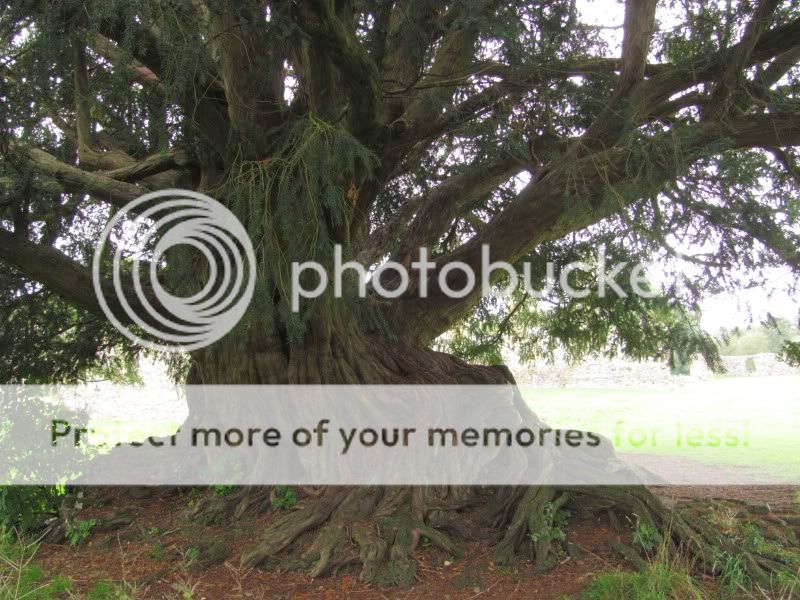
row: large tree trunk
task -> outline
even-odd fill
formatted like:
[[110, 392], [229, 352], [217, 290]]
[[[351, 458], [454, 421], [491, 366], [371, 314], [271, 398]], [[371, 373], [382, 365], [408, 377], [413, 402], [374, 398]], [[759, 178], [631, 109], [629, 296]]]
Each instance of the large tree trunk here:
[[[671, 511], [645, 487], [455, 487], [451, 486], [391, 487], [362, 486], [317, 488], [303, 500], [303, 507], [277, 518], [243, 556], [243, 565], [269, 568], [289, 565], [306, 568], [315, 577], [338, 572], [342, 567], [358, 567], [363, 580], [388, 585], [411, 585], [416, 577], [415, 548], [423, 537], [453, 556], [459, 554], [458, 537], [464, 510], [478, 511], [488, 526], [497, 530], [495, 561], [500, 564], [512, 562], [520, 551], [533, 558], [540, 569], [556, 563], [566, 542], [552, 537], [553, 515], [560, 509], [611, 511], [621, 517], [620, 522], [642, 523], [658, 533], [658, 539], [674, 552], [691, 552], [700, 567], [711, 574], [717, 571], [725, 553], [741, 554], [731, 541], [690, 515]], [[331, 335], [323, 346], [309, 343], [291, 347], [262, 344], [259, 351], [228, 358], [215, 356], [213, 349], [201, 352], [192, 377], [198, 383], [450, 384], [516, 384], [507, 368], [471, 365], [450, 355], [369, 336], [339, 337]], [[193, 518], [205, 523], [217, 523], [252, 516], [270, 508], [271, 489], [247, 487], [222, 498], [210, 494], [193, 510]], [[744, 564], [753, 580], [768, 584], [770, 567], [748, 554]], [[620, 548], [634, 561], [637, 555], [631, 547]]]

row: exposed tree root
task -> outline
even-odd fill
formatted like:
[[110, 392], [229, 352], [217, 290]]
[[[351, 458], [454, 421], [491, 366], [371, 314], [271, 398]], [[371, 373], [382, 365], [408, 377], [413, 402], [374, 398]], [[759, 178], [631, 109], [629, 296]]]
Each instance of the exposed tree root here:
[[[510, 563], [521, 553], [533, 559], [538, 569], [550, 568], [562, 555], [566, 545], [564, 526], [558, 521], [560, 509], [608, 514], [611, 520], [651, 531], [652, 543], [672, 553], [690, 553], [700, 569], [716, 575], [730, 558], [738, 561], [754, 583], [767, 588], [773, 575], [788, 565], [780, 552], [761, 556], [745, 550], [731, 538], [689, 512], [669, 509], [645, 487], [569, 487], [557, 486], [485, 488], [483, 487], [330, 487], [311, 490], [297, 509], [284, 513], [268, 527], [259, 543], [242, 556], [243, 566], [293, 566], [307, 568], [313, 578], [336, 573], [342, 568], [359, 565], [362, 580], [387, 585], [411, 585], [416, 579], [415, 549], [423, 538], [451, 555], [458, 555], [463, 508], [480, 508], [486, 524], [498, 532], [494, 556], [497, 563]], [[508, 368], [475, 366], [445, 354], [371, 338], [325, 337], [309, 337], [302, 348], [293, 349], [284, 379], [273, 383], [486, 384], [515, 384]], [[208, 523], [255, 513], [269, 507], [269, 492], [261, 488], [247, 488], [226, 498], [208, 498], [194, 510], [198, 518]], [[250, 381], [264, 383], [258, 376], [231, 374], [211, 356], [203, 363], [206, 369], [198, 381], [220, 383]], [[602, 470], [616, 459], [609, 444], [609, 453], [575, 458], [575, 467]], [[542, 424], [517, 392], [514, 401], [523, 422], [536, 426]], [[623, 548], [631, 562], [637, 562], [632, 545]]]
[[[512, 562], [522, 553], [533, 558], [538, 569], [550, 568], [563, 554], [566, 540], [554, 519], [559, 510], [603, 512], [611, 509], [632, 526], [643, 524], [655, 533], [655, 543], [672, 553], [685, 552], [693, 557], [698, 568], [709, 574], [718, 575], [727, 558], [736, 558], [755, 584], [768, 588], [777, 572], [793, 568], [781, 554], [761, 555], [748, 552], [705, 520], [667, 507], [645, 487], [542, 487], [481, 489], [477, 488], [430, 488], [394, 487], [327, 488], [321, 496], [308, 498], [302, 508], [286, 514], [268, 528], [259, 544], [244, 555], [243, 566], [254, 567], [273, 561], [279, 564], [284, 557], [277, 556], [305, 534], [313, 533], [295, 564], [305, 566], [313, 577], [335, 574], [342, 568], [360, 564], [361, 580], [384, 585], [412, 586], [416, 576], [415, 549], [423, 538], [454, 557], [461, 554], [453, 525], [459, 518], [458, 511], [478, 502], [483, 504], [483, 515], [487, 524], [500, 530], [494, 556], [498, 565]], [[637, 567], [644, 563], [632, 546], [624, 545], [624, 557]]]
[[254, 517], [267, 511], [271, 506], [271, 487], [242, 487], [229, 494], [223, 494], [211, 493], [199, 499], [190, 512], [190, 516], [194, 521], [204, 525], [223, 524], [235, 520]]

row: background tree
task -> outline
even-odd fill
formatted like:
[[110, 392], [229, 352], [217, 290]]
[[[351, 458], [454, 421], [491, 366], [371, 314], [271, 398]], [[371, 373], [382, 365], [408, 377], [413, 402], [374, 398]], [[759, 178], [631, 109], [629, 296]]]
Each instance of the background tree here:
[[[600, 30], [582, 23], [574, 1], [492, 0], [184, 0], [67, 0], [58, 3], [22, 0], [2, 4], [2, 107], [0, 230], [4, 379], [75, 378], [88, 367], [135, 351], [106, 323], [92, 288], [88, 260], [108, 214], [147, 191], [177, 186], [208, 192], [240, 216], [258, 249], [257, 292], [251, 309], [230, 336], [188, 357], [189, 381], [208, 383], [499, 383], [509, 380], [504, 369], [473, 366], [456, 356], [431, 350], [436, 343], [468, 357], [498, 361], [498, 342], [510, 331], [527, 357], [541, 356], [562, 342], [575, 354], [617, 348], [638, 356], [663, 355], [676, 346], [714, 358], [714, 347], [690, 315], [699, 293], [753, 281], [770, 265], [799, 269], [796, 147], [800, 142], [797, 65], [800, 58], [800, 9], [795, 1], [724, 2], [628, 0], [625, 5], [621, 50], [609, 47]], [[440, 530], [461, 507], [487, 500], [489, 521], [502, 531], [497, 558], [508, 561], [526, 536], [546, 526], [546, 509], [590, 495], [634, 513], [686, 544], [711, 571], [729, 544], [716, 533], [668, 512], [645, 490], [500, 489], [479, 497], [475, 489], [333, 489], [269, 529], [246, 562], [259, 565], [309, 531], [320, 530], [306, 555], [319, 575], [356, 556], [367, 579], [407, 580], [414, 568], [409, 556], [421, 534], [452, 551], [455, 545]], [[493, 260], [539, 264], [582, 255], [602, 241], [627, 260], [670, 257], [691, 246], [697, 279], [656, 299], [571, 299], [555, 294], [544, 304], [520, 295], [509, 300], [447, 297], [437, 285], [437, 272], [452, 261], [464, 261], [480, 275], [481, 244], [490, 244]], [[331, 262], [334, 244], [343, 244], [351, 257], [370, 267], [387, 258], [409, 265], [422, 245], [432, 249], [437, 267], [429, 276], [427, 298], [419, 298], [414, 278], [408, 293], [394, 300], [322, 297], [302, 304], [299, 314], [289, 310], [288, 269], [292, 261]], [[160, 274], [177, 292], [201, 288], [207, 271], [202, 263], [175, 260]], [[766, 578], [770, 566], [752, 557], [746, 566], [754, 578]], [[538, 542], [533, 551], [543, 565], [554, 556], [550, 542]], [[234, 501], [257, 507], [258, 491], [244, 490]], [[448, 287], [461, 290], [464, 274], [451, 270]], [[397, 284], [386, 274], [384, 288]]]

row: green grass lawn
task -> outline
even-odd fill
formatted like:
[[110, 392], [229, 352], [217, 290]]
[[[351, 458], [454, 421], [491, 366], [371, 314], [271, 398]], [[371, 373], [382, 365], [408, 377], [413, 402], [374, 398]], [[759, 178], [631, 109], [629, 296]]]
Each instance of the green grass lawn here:
[[522, 386], [523, 395], [533, 410], [552, 427], [577, 428], [598, 432], [611, 439], [619, 452], [679, 456], [714, 465], [739, 465], [783, 479], [797, 481], [800, 476], [800, 377], [724, 377], [678, 386], [674, 389], [542, 388]]

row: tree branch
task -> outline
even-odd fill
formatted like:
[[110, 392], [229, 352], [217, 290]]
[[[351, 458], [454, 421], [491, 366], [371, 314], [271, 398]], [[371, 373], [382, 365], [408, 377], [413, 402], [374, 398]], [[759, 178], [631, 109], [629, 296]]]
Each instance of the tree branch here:
[[[487, 13], [495, 7], [497, 0], [482, 0], [478, 2], [462, 4], [460, 10], [470, 12], [455, 19], [441, 41], [434, 58], [432, 66], [425, 75], [426, 79], [436, 82], [452, 79], [454, 75], [466, 73], [479, 33], [475, 18], [470, 17]], [[399, 119], [400, 123], [392, 125], [395, 130], [413, 130], [438, 117], [441, 107], [451, 105], [455, 87], [444, 86], [430, 89], [427, 93], [417, 95]], [[423, 136], [411, 134], [418, 139]]]
[[617, 85], [617, 94], [623, 97], [636, 84], [644, 78], [650, 44], [655, 25], [655, 15], [657, 0], [627, 0], [625, 8], [624, 29], [622, 48], [622, 63], [620, 75]]
[[581, 152], [599, 148], [621, 138], [635, 123], [633, 106], [627, 101], [632, 91], [644, 78], [650, 44], [655, 24], [655, 15], [657, 0], [626, 0], [624, 30], [620, 76], [614, 91], [605, 108], [581, 138], [580, 145]]
[[119, 181], [128, 182], [136, 182], [161, 173], [175, 169], [180, 169], [188, 167], [194, 163], [194, 158], [186, 151], [182, 149], [176, 149], [164, 154], [160, 153], [144, 159], [129, 166], [99, 173], [105, 177]]
[[[672, 138], [664, 134], [664, 157], [654, 156], [650, 152], [633, 152], [629, 147], [616, 147], [582, 157], [566, 156], [545, 176], [528, 184], [505, 210], [487, 224], [485, 229], [457, 250], [436, 260], [437, 267], [428, 278], [428, 298], [419, 298], [410, 293], [388, 306], [386, 318], [390, 324], [403, 324], [402, 330], [411, 342], [426, 343], [447, 330], [457, 320], [465, 315], [480, 299], [480, 286], [462, 298], [453, 298], [444, 293], [438, 282], [438, 271], [446, 264], [458, 261], [468, 264], [481, 282], [481, 250], [484, 243], [490, 246], [492, 261], [515, 262], [540, 243], [559, 238], [586, 227], [618, 212], [648, 193], [657, 193], [666, 181], [675, 177], [683, 164], [668, 158], [674, 150], [670, 145]], [[695, 126], [686, 136], [691, 142], [680, 147], [685, 160], [690, 162], [707, 153], [709, 145], [726, 138], [734, 148], [800, 145], [800, 114], [770, 114], [742, 117], [724, 124], [708, 123]], [[462, 272], [453, 270], [446, 281], [450, 289], [461, 290], [467, 285]], [[605, 194], [612, 188], [617, 189], [616, 202], [609, 202]], [[578, 197], [570, 203], [568, 190]], [[413, 281], [409, 289], [414, 290], [418, 287]], [[654, 140], [652, 148], [658, 148]]]
[[750, 210], [738, 210], [732, 211], [730, 207], [714, 206], [703, 202], [699, 202], [688, 199], [674, 199], [715, 225], [740, 231], [760, 241], [764, 246], [792, 268], [795, 272], [800, 273], [800, 236], [794, 235], [787, 235], [782, 232], [771, 223], [767, 223], [769, 216], [762, 210], [758, 210], [760, 206], [750, 206]]
[[436, 244], [454, 220], [473, 205], [477, 198], [494, 190], [503, 183], [526, 169], [526, 165], [512, 157], [505, 157], [486, 163], [482, 162], [470, 165], [462, 172], [452, 176], [432, 189], [424, 195], [414, 218], [408, 227], [407, 233], [396, 252], [392, 255], [392, 260], [401, 263], [410, 262], [412, 252], [421, 247], [430, 247]]
[[128, 166], [135, 162], [133, 158], [117, 150], [105, 152], [98, 151], [94, 144], [90, 112], [91, 108], [89, 80], [85, 47], [83, 39], [76, 35], [72, 40], [73, 54], [73, 66], [75, 93], [76, 131], [76, 138], [80, 162], [84, 165], [102, 169], [114, 169]]
[[419, 80], [423, 69], [426, 50], [433, 39], [436, 28], [436, 18], [441, 1], [435, 0], [424, 0], [420, 3], [409, 0], [395, 2], [389, 18], [385, 52], [381, 67], [381, 77], [384, 82], [388, 82], [388, 96], [384, 100], [382, 121], [386, 123], [392, 122], [403, 114], [411, 101], [410, 94], [392, 95], [409, 89]]
[[343, 23], [335, 13], [331, 2], [324, 0], [309, 0], [317, 19], [306, 19], [302, 24], [303, 28], [320, 43], [343, 75], [350, 89], [351, 120], [357, 133], [360, 137], [373, 126], [377, 117], [380, 94], [380, 74], [377, 66], [350, 29]]
[[51, 155], [41, 150], [27, 147], [17, 142], [11, 142], [9, 149], [13, 157], [28, 163], [36, 170], [57, 180], [70, 192], [90, 194], [98, 199], [107, 201], [117, 207], [121, 207], [141, 196], [144, 190], [132, 184], [117, 180], [98, 173], [88, 172], [74, 166], [61, 162]]
[[215, 33], [213, 43], [220, 66], [220, 75], [227, 103], [227, 115], [232, 128], [238, 135], [240, 140], [253, 144], [255, 140], [264, 139], [264, 143], [248, 149], [253, 153], [252, 159], [266, 157], [271, 140], [268, 136], [254, 137], [252, 131], [274, 129], [283, 118], [284, 90], [283, 55], [276, 45], [270, 44], [263, 22], [264, 1], [237, 4], [225, 1], [219, 14], [212, 17]]
[[146, 87], [156, 90], [163, 95], [165, 91], [163, 84], [159, 78], [153, 71], [138, 60], [130, 56], [123, 50], [106, 37], [96, 33], [89, 38], [89, 45], [94, 51], [116, 67], [125, 70], [129, 75], [132, 81], [136, 81]]
[[[636, 106], [638, 115], [647, 114], [654, 108], [681, 91], [702, 83], [710, 81], [722, 74], [739, 49], [739, 43], [705, 58], [700, 59], [688, 65], [677, 65], [656, 75], [639, 86], [630, 101]], [[800, 17], [763, 33], [748, 56], [742, 68], [747, 68], [788, 52], [800, 46]]]
[[[402, 263], [408, 260], [413, 250], [422, 246], [431, 246], [436, 243], [455, 219], [473, 205], [477, 198], [492, 191], [510, 178], [525, 170], [527, 165], [516, 159], [508, 157], [488, 162], [481, 162], [470, 165], [461, 172], [451, 176], [427, 192], [408, 200], [392, 216], [391, 220], [371, 234], [364, 247], [357, 252], [357, 259], [364, 264], [373, 264], [383, 256], [392, 253], [391, 260]], [[398, 241], [398, 235], [407, 232], [403, 239]]]
[[[182, 108], [194, 124], [207, 139], [216, 152], [221, 156], [225, 156], [228, 140], [229, 123], [226, 117], [226, 107], [222, 100], [223, 94], [213, 77], [208, 73], [201, 70], [195, 74], [194, 84], [188, 87], [187, 92], [177, 99]], [[131, 45], [136, 51], [133, 57], [157, 77], [162, 78], [164, 71], [164, 60], [159, 51], [159, 41], [152, 31], [143, 25], [134, 26], [130, 23], [114, 22], [103, 22], [104, 27], [100, 33], [117, 44], [119, 48], [127, 46], [126, 42], [130, 37], [135, 41]]]
[[753, 15], [746, 26], [741, 40], [736, 46], [724, 69], [721, 77], [712, 94], [711, 103], [704, 109], [704, 117], [711, 120], [720, 118], [726, 114], [730, 103], [731, 96], [744, 80], [744, 70], [759, 39], [772, 20], [773, 15], [779, 4], [779, 0], [759, 0]]
[[[55, 249], [31, 242], [0, 228], [0, 259], [17, 269], [27, 277], [40, 283], [64, 298], [96, 314], [105, 316], [95, 293], [91, 271]], [[126, 323], [130, 321], [119, 303], [112, 282], [102, 282], [103, 292], [111, 310], [121, 321]], [[131, 289], [130, 294], [126, 294], [126, 298], [135, 299], [136, 293]], [[129, 300], [133, 308], [140, 308], [133, 300]]]

